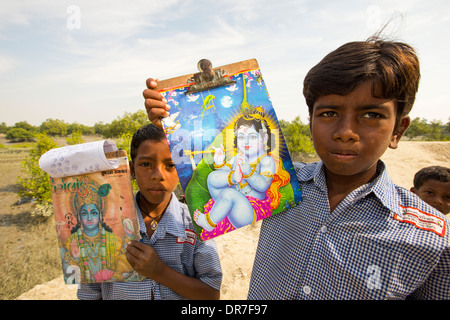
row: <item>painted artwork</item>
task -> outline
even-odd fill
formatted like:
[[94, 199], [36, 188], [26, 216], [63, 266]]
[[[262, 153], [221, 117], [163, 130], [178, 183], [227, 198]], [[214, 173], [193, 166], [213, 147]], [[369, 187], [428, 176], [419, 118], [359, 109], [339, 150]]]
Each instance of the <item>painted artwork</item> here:
[[[171, 106], [170, 116], [162, 120], [182, 188], [200, 240], [207, 240], [221, 235], [284, 211], [301, 201], [301, 192], [289, 153], [279, 126], [277, 118], [257, 62], [253, 59], [245, 62], [227, 66], [227, 69], [239, 69], [228, 75], [224, 69], [209, 70], [213, 84], [201, 88], [199, 82], [158, 89]], [[199, 71], [205, 72], [199, 62]]]
[[[51, 188], [55, 220], [64, 277], [66, 284], [83, 283], [92, 283], [126, 281], [139, 281], [143, 278], [133, 270], [125, 256], [126, 245], [131, 240], [140, 240], [139, 225], [131, 182], [128, 158], [124, 150], [104, 154], [106, 158], [114, 160], [115, 164], [113, 168], [80, 175], [56, 177], [51, 177]], [[57, 156], [69, 163], [68, 157]], [[56, 157], [52, 162], [57, 163]]]

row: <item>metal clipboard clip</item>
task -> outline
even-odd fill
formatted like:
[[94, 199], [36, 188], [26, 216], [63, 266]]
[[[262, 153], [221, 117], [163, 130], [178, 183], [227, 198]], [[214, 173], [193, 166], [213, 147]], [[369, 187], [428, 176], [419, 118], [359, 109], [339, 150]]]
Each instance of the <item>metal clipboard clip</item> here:
[[186, 95], [219, 87], [235, 83], [237, 82], [233, 80], [226, 76], [226, 71], [222, 69], [217, 69], [213, 70], [211, 61], [207, 59], [202, 59], [198, 62], [197, 67], [200, 72], [199, 73], [195, 73], [192, 77], [188, 79], [187, 83], [193, 83], [185, 93]]

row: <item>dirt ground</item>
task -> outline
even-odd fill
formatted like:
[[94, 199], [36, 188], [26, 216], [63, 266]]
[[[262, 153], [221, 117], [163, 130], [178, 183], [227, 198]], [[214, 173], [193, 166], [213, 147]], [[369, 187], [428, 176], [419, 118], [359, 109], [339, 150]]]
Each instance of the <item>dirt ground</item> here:
[[[216, 239], [224, 275], [221, 295], [221, 299], [246, 299], [253, 261], [258, 240], [260, 223], [256, 223], [217, 238]], [[18, 204], [19, 198], [16, 193], [19, 187], [16, 182], [17, 177], [20, 173], [20, 161], [27, 153], [22, 150], [10, 150], [0, 149], [0, 200], [2, 204], [0, 211], [0, 248], [6, 240], [16, 239], [19, 243], [21, 238], [17, 236], [18, 226], [27, 223], [27, 218], [31, 209], [31, 203]], [[424, 166], [435, 165], [449, 166], [450, 156], [450, 142], [422, 142], [402, 141], [397, 150], [388, 150], [382, 158], [385, 162], [391, 176], [395, 183], [408, 189], [412, 186], [412, 180], [415, 173]], [[61, 275], [49, 282], [45, 282], [22, 294], [16, 299], [76, 299], [76, 286], [66, 286], [63, 282]], [[57, 248], [54, 248], [56, 254]]]
[[18, 204], [20, 199], [16, 192], [20, 190], [20, 185], [17, 184], [17, 178], [20, 174], [21, 170], [20, 164], [22, 159], [29, 153], [25, 150], [21, 149], [16, 150], [0, 149], [0, 202], [2, 205], [0, 208], [0, 243], [3, 243], [7, 239], [11, 239], [15, 232], [15, 229], [8, 227], [12, 225], [22, 225], [27, 222], [27, 219], [31, 212], [31, 203]]

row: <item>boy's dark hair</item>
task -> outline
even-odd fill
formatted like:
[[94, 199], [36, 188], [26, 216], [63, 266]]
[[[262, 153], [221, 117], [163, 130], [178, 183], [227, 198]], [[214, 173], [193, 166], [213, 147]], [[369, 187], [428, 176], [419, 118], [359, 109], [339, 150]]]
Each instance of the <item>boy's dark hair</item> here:
[[365, 81], [372, 81], [372, 95], [379, 98], [394, 99], [397, 105], [397, 126], [402, 116], [408, 115], [413, 105], [418, 88], [420, 76], [420, 70], [419, 61], [414, 49], [405, 43], [381, 40], [377, 37], [372, 37], [365, 41], [351, 42], [345, 44], [327, 55], [315, 66], [309, 71], [305, 78], [303, 91], [309, 110], [310, 120], [313, 113], [313, 107], [318, 97], [331, 94], [345, 95], [351, 92], [359, 85]]
[[159, 127], [153, 124], [148, 124], [138, 129], [134, 134], [132, 138], [130, 149], [130, 155], [132, 162], [136, 156], [137, 150], [142, 142], [146, 140], [150, 140], [158, 142], [165, 140], [166, 136], [163, 130]]
[[416, 173], [414, 177], [414, 188], [418, 189], [428, 180], [436, 180], [442, 182], [449, 182], [450, 180], [450, 168], [446, 168], [441, 166], [429, 166], [431, 167], [427, 167], [423, 168]]

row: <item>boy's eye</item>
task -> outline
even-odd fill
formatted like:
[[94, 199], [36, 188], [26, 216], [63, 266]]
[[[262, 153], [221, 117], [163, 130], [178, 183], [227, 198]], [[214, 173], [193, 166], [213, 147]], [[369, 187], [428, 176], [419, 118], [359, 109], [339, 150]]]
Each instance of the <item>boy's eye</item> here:
[[369, 112], [365, 114], [364, 113], [363, 118], [371, 119], [375, 119], [384, 118], [384, 116], [382, 114], [374, 112]]
[[172, 169], [176, 167], [174, 163], [169, 163], [165, 166], [169, 169]]
[[322, 112], [319, 116], [324, 117], [333, 117], [337, 116], [337, 113], [334, 111], [324, 111], [326, 112]]
[[151, 165], [150, 162], [143, 162], [139, 164], [140, 166], [145, 167], [149, 167]]

